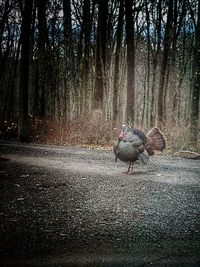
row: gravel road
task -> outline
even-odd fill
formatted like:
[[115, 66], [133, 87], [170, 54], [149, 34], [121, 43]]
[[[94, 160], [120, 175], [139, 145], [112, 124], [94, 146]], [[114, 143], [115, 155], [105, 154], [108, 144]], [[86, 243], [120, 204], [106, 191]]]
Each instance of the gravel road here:
[[134, 175], [128, 175], [121, 173], [127, 169], [127, 164], [120, 162], [115, 163], [113, 152], [87, 148], [23, 144], [0, 141], [0, 183], [1, 209], [0, 213], [1, 227], [0, 247], [1, 251], [1, 266], [103, 266], [107, 267], [158, 266], [184, 266], [200, 266], [200, 160], [155, 156], [151, 158], [148, 165], [135, 164]]

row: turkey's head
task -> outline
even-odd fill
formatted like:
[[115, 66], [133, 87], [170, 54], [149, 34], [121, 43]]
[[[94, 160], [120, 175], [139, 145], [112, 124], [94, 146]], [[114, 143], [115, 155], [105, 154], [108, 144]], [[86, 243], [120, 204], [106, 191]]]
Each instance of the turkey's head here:
[[119, 142], [121, 140], [126, 140], [126, 137], [128, 137], [129, 133], [130, 132], [132, 128], [130, 126], [123, 124], [121, 127], [121, 129], [119, 133], [118, 138]]
[[125, 129], [126, 125], [122, 125], [121, 128], [121, 129], [118, 136], [118, 140], [123, 140], [125, 135]]

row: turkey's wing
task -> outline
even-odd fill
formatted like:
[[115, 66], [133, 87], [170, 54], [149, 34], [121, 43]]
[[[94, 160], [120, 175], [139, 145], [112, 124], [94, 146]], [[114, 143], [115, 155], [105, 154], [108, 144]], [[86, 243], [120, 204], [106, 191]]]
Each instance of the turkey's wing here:
[[126, 142], [130, 142], [133, 146], [137, 147], [141, 147], [143, 144], [143, 142], [139, 136], [130, 131], [129, 132], [125, 134], [124, 141]]

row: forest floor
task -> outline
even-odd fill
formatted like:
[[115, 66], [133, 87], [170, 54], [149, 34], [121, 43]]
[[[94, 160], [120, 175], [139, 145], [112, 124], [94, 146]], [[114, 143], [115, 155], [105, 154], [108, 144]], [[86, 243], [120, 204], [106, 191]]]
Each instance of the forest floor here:
[[112, 151], [86, 148], [27, 144], [0, 141], [0, 149], [1, 219], [1, 235], [0, 239], [1, 259], [1, 266], [103, 266], [107, 267], [136, 266], [200, 266], [200, 219], [200, 160], [177, 158], [162, 156], [152, 156], [148, 165], [135, 164], [134, 175], [128, 175], [121, 173], [127, 169], [127, 165], [121, 162], [115, 163]]

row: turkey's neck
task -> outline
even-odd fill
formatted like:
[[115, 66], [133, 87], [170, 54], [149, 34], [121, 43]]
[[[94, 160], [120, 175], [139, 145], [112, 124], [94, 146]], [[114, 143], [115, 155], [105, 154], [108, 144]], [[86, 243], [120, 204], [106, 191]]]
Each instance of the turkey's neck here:
[[118, 139], [121, 140], [124, 138], [124, 130], [122, 128], [118, 136]]

